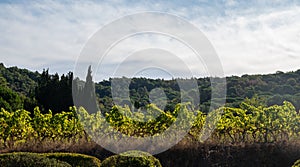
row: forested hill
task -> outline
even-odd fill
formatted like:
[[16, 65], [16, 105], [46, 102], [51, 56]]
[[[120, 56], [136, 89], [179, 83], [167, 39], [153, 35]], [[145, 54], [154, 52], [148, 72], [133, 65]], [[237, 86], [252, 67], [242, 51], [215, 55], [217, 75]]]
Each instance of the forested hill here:
[[[74, 77], [71, 72], [61, 76], [57, 74], [49, 74], [48, 70], [44, 70], [42, 73], [34, 72], [24, 69], [20, 69], [16, 67], [12, 67], [6, 68], [1, 62], [0, 67], [0, 106], [9, 110], [11, 109], [24, 108], [30, 111], [37, 105], [46, 112], [49, 109], [56, 111], [68, 110], [68, 107], [73, 105], [71, 88]], [[299, 111], [300, 107], [300, 70], [284, 73], [279, 71], [273, 74], [259, 75], [244, 75], [240, 77], [236, 76], [226, 77], [227, 87], [227, 99], [226, 97], [227, 106], [237, 106], [247, 98], [255, 97], [259, 99], [259, 103], [267, 105], [280, 104], [285, 100], [292, 102]], [[180, 90], [176, 80], [150, 79], [144, 78], [132, 78], [130, 85], [130, 101], [120, 99], [122, 104], [132, 104], [137, 108], [142, 107], [149, 103], [149, 92], [155, 88], [162, 88], [168, 99], [168, 103], [165, 110], [172, 110], [175, 104], [180, 103]], [[99, 101], [101, 110], [106, 111], [113, 105], [111, 94], [111, 80], [106, 80], [95, 84], [96, 93]], [[211, 87], [209, 78], [198, 78], [198, 82], [200, 94], [200, 109], [203, 111], [208, 111], [211, 95]]]
[[32, 72], [26, 69], [20, 69], [16, 67], [14, 67], [6, 68], [3, 63], [0, 63], [0, 108], [3, 108], [9, 110], [15, 110], [24, 108], [25, 109], [30, 109], [35, 108], [33, 107], [37, 105], [37, 103], [34, 97], [35, 95], [35, 90], [37, 86], [38, 86], [37, 81], [40, 76], [41, 75], [37, 72]]
[[34, 90], [37, 85], [37, 81], [40, 76], [41, 75], [37, 72], [32, 72], [26, 69], [21, 69], [16, 67], [12, 67], [6, 68], [3, 63], [0, 63], [0, 77], [4, 78], [10, 88], [15, 91], [23, 94], [27, 96], [29, 96], [32, 90]]
[[[274, 74], [258, 75], [244, 75], [240, 77], [236, 76], [226, 77], [227, 89], [226, 106], [238, 107], [241, 102], [248, 98], [256, 97], [259, 101], [259, 103], [269, 106], [276, 104], [280, 105], [285, 100], [292, 102], [298, 111], [300, 108], [300, 70], [285, 73], [278, 71]], [[149, 102], [148, 93], [154, 88], [163, 88], [166, 96], [170, 99], [166, 109], [172, 110], [172, 109], [176, 103], [180, 102], [179, 86], [177, 85], [176, 80], [169, 80], [138, 78], [134, 78], [131, 80], [130, 89], [131, 101], [137, 106], [143, 106]], [[200, 109], [203, 111], [208, 111], [208, 106], [210, 105], [211, 93], [210, 78], [198, 78], [198, 83], [200, 95]], [[100, 98], [101, 103], [106, 105], [110, 104], [110, 84], [111, 80], [96, 83], [96, 91]]]

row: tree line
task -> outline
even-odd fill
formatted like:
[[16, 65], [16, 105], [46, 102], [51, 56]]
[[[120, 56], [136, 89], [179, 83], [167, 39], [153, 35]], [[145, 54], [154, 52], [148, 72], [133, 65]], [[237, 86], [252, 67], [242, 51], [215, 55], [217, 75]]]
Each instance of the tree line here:
[[[94, 83], [92, 77], [91, 69], [88, 70], [86, 81], [74, 77], [72, 72], [67, 73], [60, 76], [56, 73], [51, 75], [48, 69], [40, 73], [14, 67], [7, 68], [2, 64], [0, 64], [0, 107], [10, 110], [16, 110], [22, 108], [32, 112], [35, 106], [39, 106], [42, 112], [46, 112], [50, 109], [55, 113], [64, 110], [68, 110], [69, 106], [73, 106], [72, 84], [82, 85], [75, 91], [80, 92], [83, 97], [84, 92], [94, 91], [96, 94], [90, 94], [91, 98], [96, 100], [99, 105], [101, 111], [105, 112], [109, 112], [112, 106], [117, 102], [121, 105], [127, 105], [135, 109], [143, 108], [150, 104], [149, 93], [156, 88], [160, 88], [165, 92], [167, 104], [163, 108], [164, 111], [171, 111], [175, 109], [176, 104], [181, 102], [181, 91], [176, 79], [168, 80], [160, 79], [138, 78], [113, 78]], [[226, 107], [237, 107], [242, 103], [244, 99], [256, 97], [266, 106], [278, 105], [282, 104], [285, 100], [290, 101], [296, 107], [296, 111], [300, 109], [300, 70], [285, 73], [278, 71], [274, 74], [258, 75], [244, 75], [240, 77], [236, 76], [226, 77], [226, 90], [227, 88], [226, 103]], [[200, 102], [199, 109], [204, 112], [208, 112], [211, 105], [219, 106], [216, 104], [211, 104], [211, 100], [212, 86], [210, 82], [210, 78], [197, 78], [198, 88], [183, 93], [190, 95], [195, 91], [199, 91], [200, 95]], [[112, 80], [130, 80], [129, 89], [130, 99], [112, 99], [111, 84]]]

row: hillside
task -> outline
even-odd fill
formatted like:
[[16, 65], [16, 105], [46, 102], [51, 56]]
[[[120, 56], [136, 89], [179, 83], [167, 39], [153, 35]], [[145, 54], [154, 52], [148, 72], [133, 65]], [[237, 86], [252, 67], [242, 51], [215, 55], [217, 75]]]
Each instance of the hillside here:
[[37, 87], [37, 82], [36, 82], [40, 74], [36, 71], [35, 73], [25, 69], [20, 69], [16, 67], [13, 67], [7, 68], [2, 64], [4, 63], [0, 63], [0, 107], [9, 110], [14, 110], [23, 108], [26, 109], [32, 109], [33, 107], [37, 105], [34, 95], [35, 88]]
[[29, 96], [32, 90], [33, 91], [37, 85], [37, 81], [40, 76], [41, 75], [37, 72], [32, 72], [26, 69], [21, 69], [17, 67], [12, 67], [6, 68], [3, 63], [0, 63], [0, 76], [2, 76], [6, 81], [11, 89], [15, 91], [23, 94], [27, 96]]
[[[71, 86], [74, 78], [72, 72], [61, 76], [57, 74], [49, 74], [47, 69], [41, 73], [36, 72], [32, 72], [26, 69], [20, 69], [17, 67], [5, 67], [1, 62], [0, 67], [1, 87], [8, 89], [21, 97], [20, 103], [24, 103], [18, 106], [22, 106], [29, 110], [36, 104], [45, 110], [51, 109], [55, 111], [67, 110], [69, 106], [73, 105]], [[279, 71], [273, 74], [257, 75], [252, 75], [234, 76], [226, 77], [227, 89], [226, 105], [234, 107], [239, 106], [239, 104], [247, 98], [255, 98], [259, 99], [259, 103], [269, 106], [276, 104], [281, 104], [285, 100], [290, 101], [299, 111], [300, 107], [300, 70], [285, 73]], [[155, 88], [162, 88], [167, 97], [167, 104], [164, 110], [173, 110], [175, 105], [180, 102], [180, 89], [175, 79], [171, 80], [140, 78], [134, 78], [130, 80], [130, 99], [119, 99], [118, 104], [134, 105], [137, 109], [150, 103], [149, 98], [149, 92]], [[111, 96], [111, 79], [95, 83], [96, 94], [100, 103], [100, 108], [106, 113], [114, 103]], [[211, 87], [209, 78], [197, 78], [198, 88], [200, 95], [200, 110], [205, 111], [209, 110], [211, 95]], [[7, 99], [12, 97], [0, 97], [5, 101], [10, 101]], [[32, 104], [28, 104], [28, 101], [33, 101]], [[125, 78], [119, 78], [120, 82]], [[5, 105], [1, 105], [0, 107], [6, 107]], [[125, 80], [129, 80], [127, 77]]]
[[[228, 106], [237, 107], [241, 102], [247, 98], [253, 98], [254, 96], [259, 99], [259, 102], [269, 106], [276, 104], [280, 105], [285, 100], [292, 102], [298, 111], [300, 108], [300, 70], [296, 70], [298, 71], [285, 73], [281, 72], [277, 72], [273, 74], [259, 75], [244, 75], [240, 77], [236, 76], [226, 77], [227, 88], [226, 105]], [[148, 95], [151, 90], [155, 88], [162, 88], [168, 98], [168, 105], [166, 106], [166, 110], [172, 110], [175, 104], [180, 103], [180, 90], [176, 80], [170, 80], [168, 81], [160, 79], [132, 78], [130, 85], [131, 102], [136, 106], [143, 106], [149, 103]], [[209, 78], [197, 78], [200, 95], [200, 109], [203, 111], [207, 111], [210, 104], [211, 94], [211, 86]], [[96, 84], [96, 91], [100, 98], [100, 103], [107, 105], [112, 104], [110, 85], [111, 85], [111, 79], [109, 80], [100, 82]], [[128, 104], [125, 99], [124, 103]]]

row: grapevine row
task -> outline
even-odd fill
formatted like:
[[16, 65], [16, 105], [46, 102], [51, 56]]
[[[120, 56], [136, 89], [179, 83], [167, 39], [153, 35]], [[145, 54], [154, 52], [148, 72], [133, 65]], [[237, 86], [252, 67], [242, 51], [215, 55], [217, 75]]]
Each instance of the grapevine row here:
[[188, 104], [178, 104], [173, 111], [165, 112], [152, 104], [148, 105], [144, 111], [132, 111], [129, 107], [113, 106], [111, 110], [104, 115], [99, 112], [98, 113], [90, 114], [83, 108], [70, 107], [70, 111], [54, 114], [50, 111], [43, 114], [37, 106], [32, 113], [25, 110], [18, 110], [10, 112], [2, 108], [0, 114], [0, 143], [6, 147], [11, 147], [17, 142], [24, 142], [33, 140], [42, 142], [46, 139], [55, 141], [76, 140], [80, 138], [87, 138], [87, 134], [102, 134], [116, 132], [120, 132], [127, 136], [134, 136], [138, 137], [153, 136], [160, 134], [173, 125], [179, 130], [182, 127], [191, 127], [189, 134], [198, 140], [201, 136], [204, 128], [213, 128], [213, 135], [208, 139], [218, 143], [261, 142], [267, 142], [290, 141], [299, 139], [300, 131], [300, 115], [292, 104], [286, 101], [281, 105], [274, 105], [269, 107], [261, 106], [256, 106], [243, 102], [239, 108], [223, 107], [216, 110], [215, 113], [221, 113], [215, 115], [217, 121], [215, 126], [207, 125], [208, 117], [213, 118], [214, 116], [210, 116], [200, 111], [196, 111], [191, 109]]

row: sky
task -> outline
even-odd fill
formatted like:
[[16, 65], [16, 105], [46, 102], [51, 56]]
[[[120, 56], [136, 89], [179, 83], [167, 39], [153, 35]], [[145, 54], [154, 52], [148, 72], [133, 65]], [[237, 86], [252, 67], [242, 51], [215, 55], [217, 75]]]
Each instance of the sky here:
[[[34, 71], [41, 71], [48, 68], [52, 73], [57, 72], [61, 74], [73, 71], [83, 48], [95, 33], [113, 21], [127, 15], [143, 12], [164, 12], [178, 16], [196, 26], [207, 38], [214, 48], [222, 65], [224, 75], [229, 76], [233, 75], [274, 73], [278, 71], [294, 71], [300, 68], [300, 1], [262, 0], [245, 1], [229, 0], [169, 1], [135, 1], [131, 0], [93, 1], [34, 1], [19, 0], [13, 1], [1, 0], [0, 5], [0, 51], [1, 61], [7, 66], [16, 66]], [[166, 60], [161, 56], [153, 56], [153, 60], [143, 58], [137, 54], [129, 55], [123, 51], [133, 46], [141, 49], [158, 48], [181, 55], [184, 62], [188, 60], [191, 50], [181, 43], [168, 36], [148, 34], [140, 34], [127, 39], [111, 50], [110, 54], [101, 65], [94, 70], [99, 79], [104, 79], [110, 77], [124, 59], [128, 60], [121, 69], [123, 75], [133, 73], [129, 69], [137, 62], [139, 67], [152, 65], [148, 62], [160, 62]], [[153, 78], [160, 77], [184, 77], [185, 73], [177, 74], [182, 68], [177, 61], [167, 61], [174, 73], [170, 73], [167, 69], [163, 70], [156, 69], [148, 71], [144, 69], [136, 70], [134, 74]], [[190, 62], [189, 67], [203, 69], [203, 65]], [[208, 72], [199, 73], [197, 77], [208, 75]], [[156, 24], [160, 24], [161, 20], [157, 20]], [[118, 27], [121, 31], [122, 27]]]

